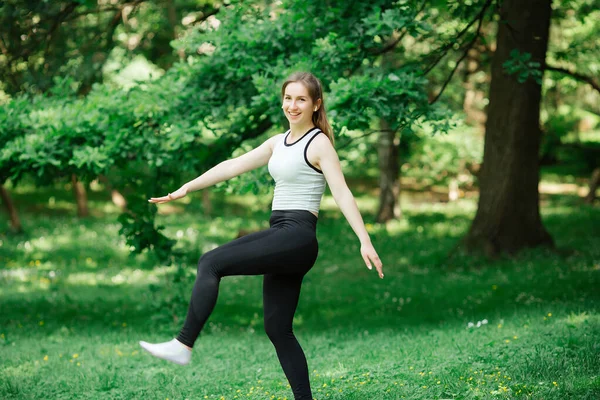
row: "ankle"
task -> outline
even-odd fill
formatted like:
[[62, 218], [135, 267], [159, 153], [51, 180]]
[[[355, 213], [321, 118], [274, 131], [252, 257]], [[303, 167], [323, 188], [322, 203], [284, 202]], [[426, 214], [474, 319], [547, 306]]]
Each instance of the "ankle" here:
[[176, 340], [184, 346], [186, 346], [184, 347], [191, 351], [193, 350], [193, 348], [187, 345], [186, 345], [177, 339]]

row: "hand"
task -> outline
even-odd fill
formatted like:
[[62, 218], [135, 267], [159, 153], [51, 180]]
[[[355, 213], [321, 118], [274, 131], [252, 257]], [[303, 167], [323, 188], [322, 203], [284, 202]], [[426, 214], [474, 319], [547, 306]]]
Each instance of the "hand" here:
[[185, 197], [186, 196], [188, 192], [186, 188], [182, 187], [171, 193], [170, 193], [166, 196], [155, 198], [154, 197], [149, 199], [148, 201], [152, 203], [162, 204], [170, 201]]
[[372, 264], [374, 264], [378, 273], [380, 278], [383, 279], [384, 276], [382, 268], [382, 263], [378, 255], [371, 243], [362, 245], [360, 251], [368, 269], [372, 269]]

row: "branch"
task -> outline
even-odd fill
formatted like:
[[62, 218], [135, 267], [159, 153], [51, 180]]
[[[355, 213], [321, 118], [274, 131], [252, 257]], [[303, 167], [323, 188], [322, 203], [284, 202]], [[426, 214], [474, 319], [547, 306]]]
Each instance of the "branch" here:
[[587, 83], [593, 87], [594, 89], [600, 93], [600, 84], [591, 77], [575, 72], [569, 70], [561, 67], [551, 66], [546, 64], [544, 71], [545, 70], [558, 72], [570, 76], [576, 80]]
[[449, 75], [446, 79], [442, 86], [442, 87], [436, 97], [429, 102], [430, 105], [434, 103], [439, 99], [455, 73], [461, 63], [466, 57], [471, 48], [473, 47], [477, 40], [480, 36], [480, 32], [484, 18], [480, 18], [476, 33], [472, 39], [467, 45], [464, 52], [461, 57], [457, 60], [456, 64]]
[[102, 7], [98, 7], [94, 9], [89, 9], [78, 13], [74, 13], [67, 19], [64, 21], [70, 21], [86, 15], [103, 13], [105, 12], [109, 12], [123, 10], [125, 6], [131, 5], [135, 7], [139, 4], [148, 0], [133, 0], [135, 1], [130, 1], [119, 5], [113, 6]]
[[437, 59], [430, 64], [424, 71], [423, 75], [427, 75], [441, 60], [447, 53], [450, 48], [454, 46], [458, 39], [462, 37], [471, 27], [474, 23], [479, 21], [478, 32], [484, 17], [486, 11], [491, 4], [493, 0], [487, 0], [479, 12], [473, 20], [469, 22], [467, 26], [454, 37], [454, 41], [447, 43], [432, 53], [441, 52]]
[[192, 25], [196, 25], [202, 22], [203, 22], [211, 16], [218, 14], [222, 7], [225, 8], [229, 6], [231, 4], [225, 4], [227, 5], [222, 5], [221, 7], [217, 7], [212, 10], [208, 12], [202, 12], [202, 17], [198, 19], [195, 19]]
[[44, 53], [47, 54], [49, 50], [51, 43], [53, 40], [53, 35], [56, 30], [61, 24], [70, 14], [74, 12], [74, 11], [80, 4], [76, 2], [70, 2], [64, 9], [60, 11], [58, 15], [54, 16], [54, 22], [49, 30], [46, 35], [47, 36], [46, 41], [47, 41]]
[[[380, 55], [388, 52], [394, 49], [401, 40], [405, 37], [408, 32], [408, 29], [404, 29], [404, 31], [395, 39], [389, 42], [382, 48], [370, 51], [371, 54], [376, 55]], [[427, 4], [428, 0], [425, 0], [415, 14], [414, 13], [415, 18], [421, 13]]]

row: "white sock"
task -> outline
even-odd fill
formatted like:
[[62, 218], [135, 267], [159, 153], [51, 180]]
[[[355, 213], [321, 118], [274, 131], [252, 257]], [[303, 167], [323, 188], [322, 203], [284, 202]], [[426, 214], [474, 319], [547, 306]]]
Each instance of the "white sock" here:
[[141, 347], [152, 355], [156, 357], [170, 361], [184, 366], [190, 362], [192, 351], [176, 339], [174, 339], [168, 342], [153, 344], [141, 341], [139, 343]]

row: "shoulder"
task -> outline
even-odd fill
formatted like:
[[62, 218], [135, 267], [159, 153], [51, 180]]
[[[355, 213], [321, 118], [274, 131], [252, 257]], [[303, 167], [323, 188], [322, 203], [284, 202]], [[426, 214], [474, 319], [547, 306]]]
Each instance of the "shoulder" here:
[[325, 157], [334, 155], [336, 152], [331, 142], [325, 133], [321, 132], [316, 135], [313, 139], [310, 147], [314, 150], [315, 154], [319, 157]]
[[283, 140], [283, 138], [285, 135], [285, 133], [280, 133], [282, 134], [277, 134], [271, 137], [264, 142], [271, 150], [272, 151], [275, 147], [276, 144], [281, 140]]

